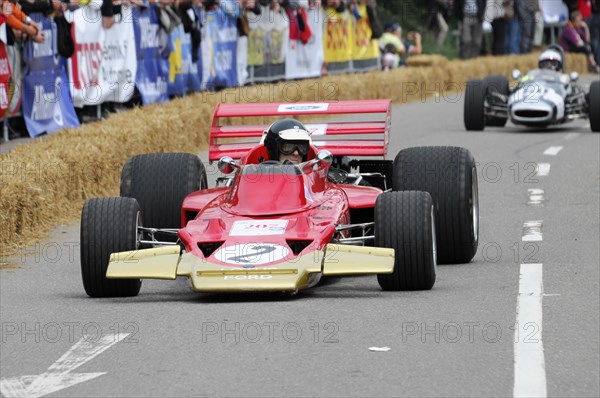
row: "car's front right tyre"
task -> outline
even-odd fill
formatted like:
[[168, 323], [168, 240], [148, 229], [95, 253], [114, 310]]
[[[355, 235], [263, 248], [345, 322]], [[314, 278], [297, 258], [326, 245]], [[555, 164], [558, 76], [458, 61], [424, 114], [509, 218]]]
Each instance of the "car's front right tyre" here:
[[82, 212], [80, 236], [81, 242], [81, 269], [84, 288], [89, 297], [118, 297], [135, 296], [139, 293], [141, 285], [141, 279], [107, 279], [106, 274], [111, 253], [136, 250], [138, 238], [137, 233], [138, 226], [141, 226], [141, 214], [139, 206], [135, 199], [122, 197], [112, 197], [108, 198], [94, 198], [85, 202]]
[[382, 290], [428, 290], [433, 287], [436, 277], [436, 246], [434, 208], [431, 196], [428, 192], [414, 191], [400, 191], [398, 192], [385, 192], [378, 196], [375, 206], [375, 246], [380, 247], [391, 248], [395, 249], [395, 259], [394, 270], [392, 274], [378, 274], [377, 278]]

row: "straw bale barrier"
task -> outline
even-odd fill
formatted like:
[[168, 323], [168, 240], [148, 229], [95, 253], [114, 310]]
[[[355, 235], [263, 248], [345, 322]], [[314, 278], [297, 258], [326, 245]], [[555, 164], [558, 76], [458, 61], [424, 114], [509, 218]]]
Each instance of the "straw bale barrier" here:
[[[466, 61], [449, 61], [439, 56], [421, 56], [410, 59], [410, 67], [384, 72], [377, 71], [364, 74], [328, 76], [320, 79], [287, 82], [230, 89], [216, 93], [200, 93], [158, 105], [152, 105], [110, 115], [106, 121], [92, 123], [34, 140], [30, 143], [19, 146], [7, 154], [0, 154], [0, 263], [15, 249], [45, 238], [56, 223], [76, 220], [86, 199], [98, 196], [118, 195], [119, 180], [121, 169], [127, 158], [140, 153], [176, 151], [197, 152], [207, 148], [209, 127], [215, 106], [220, 102], [263, 102], [316, 101], [391, 98], [396, 104], [422, 99], [425, 91], [430, 94], [434, 90], [463, 90], [466, 80], [494, 73], [509, 75], [513, 68], [525, 70], [536, 66], [537, 54], [526, 56], [489, 57]], [[583, 55], [567, 55], [567, 70], [586, 71], [586, 61]], [[269, 123], [272, 119], [253, 118], [249, 123]]]

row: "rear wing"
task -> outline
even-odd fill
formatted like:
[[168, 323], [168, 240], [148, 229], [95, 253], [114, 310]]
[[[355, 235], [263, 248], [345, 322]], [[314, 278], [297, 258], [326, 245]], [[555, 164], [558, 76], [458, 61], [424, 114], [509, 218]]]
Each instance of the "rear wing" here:
[[319, 149], [329, 150], [335, 156], [381, 156], [386, 157], [391, 123], [391, 100], [362, 100], [354, 101], [287, 103], [218, 104], [215, 110], [210, 130], [209, 149], [209, 162], [216, 161], [226, 155], [238, 160], [259, 143], [262, 136], [268, 125], [221, 125], [222, 118], [257, 117], [272, 117], [273, 121], [286, 117], [292, 117], [320, 115], [363, 115], [368, 121], [353, 120], [318, 123], [305, 123], [312, 138], [312, 144]]

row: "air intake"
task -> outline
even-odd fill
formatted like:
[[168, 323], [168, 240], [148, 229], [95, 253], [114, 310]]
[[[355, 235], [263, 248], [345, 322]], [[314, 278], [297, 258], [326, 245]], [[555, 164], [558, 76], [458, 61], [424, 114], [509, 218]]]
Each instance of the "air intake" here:
[[541, 118], [550, 116], [548, 111], [540, 110], [517, 110], [516, 112], [515, 110], [515, 115], [519, 117], [530, 118]]
[[202, 243], [198, 243], [198, 247], [202, 252], [205, 257], [209, 257], [212, 253], [220, 247], [224, 242], [200, 242]]
[[298, 255], [299, 254], [314, 241], [310, 240], [287, 240], [286, 242], [292, 251], [294, 255]]

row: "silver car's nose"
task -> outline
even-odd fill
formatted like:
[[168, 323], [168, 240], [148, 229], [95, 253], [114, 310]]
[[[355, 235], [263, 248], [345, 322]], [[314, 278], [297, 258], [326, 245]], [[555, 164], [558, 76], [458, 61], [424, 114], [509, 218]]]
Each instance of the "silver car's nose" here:
[[511, 120], [514, 124], [536, 125], [554, 123], [555, 113], [553, 105], [541, 99], [535, 102], [518, 102], [511, 105], [509, 112]]

